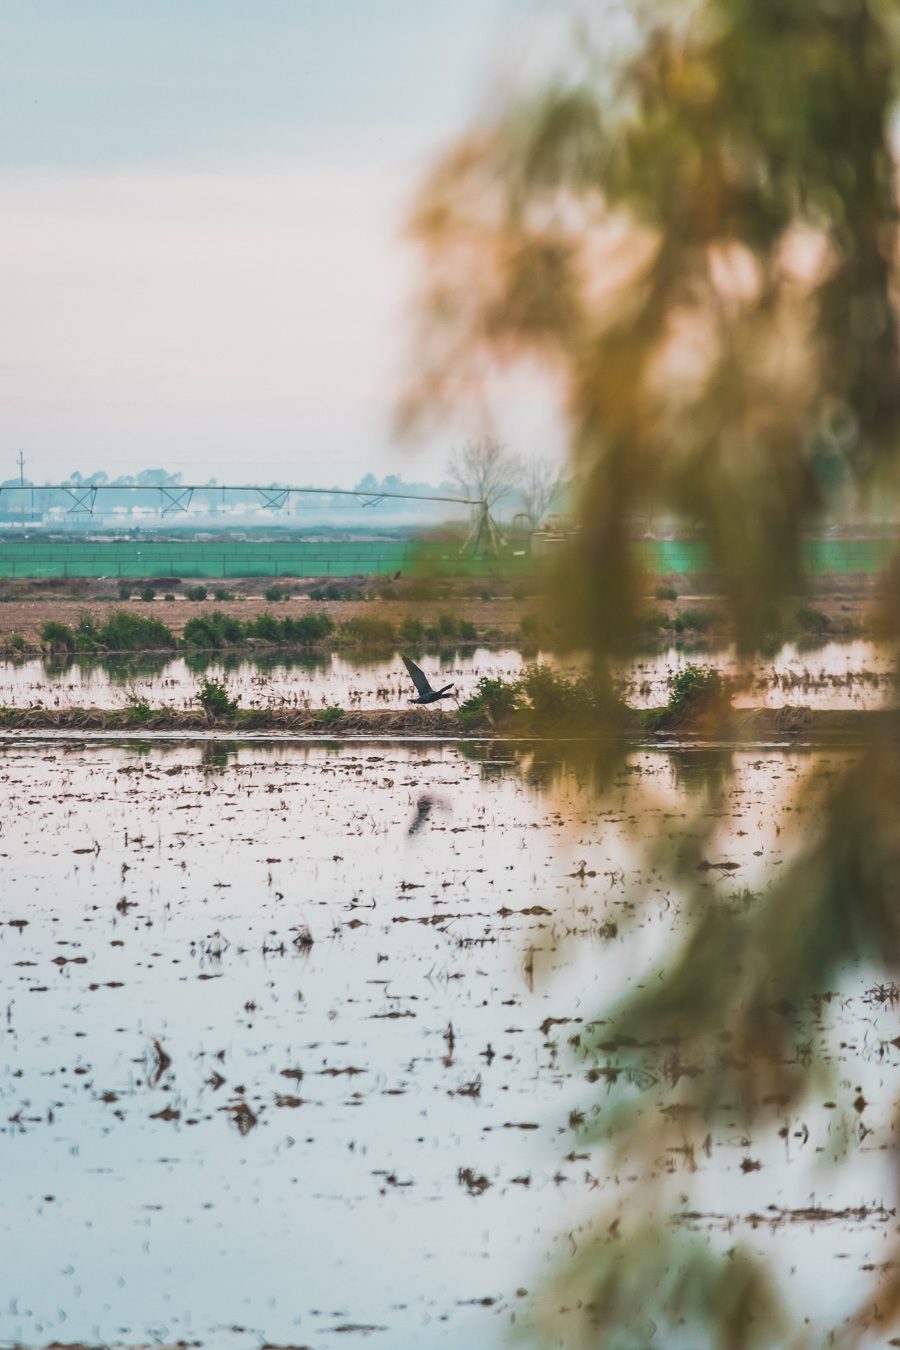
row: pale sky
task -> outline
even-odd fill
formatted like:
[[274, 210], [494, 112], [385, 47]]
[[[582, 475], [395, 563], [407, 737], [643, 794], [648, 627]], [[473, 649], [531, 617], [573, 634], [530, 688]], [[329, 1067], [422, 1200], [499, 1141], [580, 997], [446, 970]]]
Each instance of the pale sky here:
[[[413, 258], [400, 236], [403, 217], [422, 171], [441, 147], [470, 123], [489, 90], [491, 72], [540, 41], [538, 0], [115, 0], [2, 0], [0, 7], [0, 479], [11, 476], [22, 448], [28, 475], [39, 482], [102, 468], [112, 475], [151, 466], [182, 471], [185, 480], [267, 480], [352, 484], [365, 472], [401, 471], [408, 478], [439, 477], [458, 432], [438, 437], [417, 456], [391, 442], [390, 418], [403, 363]], [[558, 431], [510, 406], [510, 436], [523, 453], [558, 450]]]

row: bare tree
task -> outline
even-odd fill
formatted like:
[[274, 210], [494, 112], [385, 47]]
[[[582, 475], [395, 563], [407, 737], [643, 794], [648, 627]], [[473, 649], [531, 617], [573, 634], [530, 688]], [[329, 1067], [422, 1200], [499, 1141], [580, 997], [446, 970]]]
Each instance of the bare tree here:
[[448, 470], [452, 481], [460, 487], [465, 494], [486, 504], [488, 510], [504, 497], [522, 480], [522, 464], [519, 457], [509, 452], [500, 440], [490, 435], [468, 441], [463, 448], [454, 452], [449, 461]]
[[520, 487], [525, 513], [530, 519], [532, 528], [537, 528], [548, 510], [560, 483], [560, 470], [547, 460], [536, 456], [524, 462]]

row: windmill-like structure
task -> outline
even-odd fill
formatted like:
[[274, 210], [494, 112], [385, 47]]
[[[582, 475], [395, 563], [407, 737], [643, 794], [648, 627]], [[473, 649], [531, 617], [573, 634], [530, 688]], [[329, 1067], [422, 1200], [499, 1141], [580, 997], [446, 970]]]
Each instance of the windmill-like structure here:
[[472, 527], [460, 550], [461, 555], [470, 552], [475, 556], [497, 556], [507, 544], [507, 540], [491, 513], [488, 499], [483, 499], [477, 504]]

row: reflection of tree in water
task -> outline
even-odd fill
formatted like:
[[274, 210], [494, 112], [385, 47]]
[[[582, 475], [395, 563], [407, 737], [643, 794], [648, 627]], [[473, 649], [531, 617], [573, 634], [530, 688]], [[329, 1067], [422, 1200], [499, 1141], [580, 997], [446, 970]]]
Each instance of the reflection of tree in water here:
[[55, 677], [65, 673], [78, 663], [77, 659], [68, 654], [61, 654], [43, 656], [41, 663], [45, 677], [51, 680]]
[[206, 773], [219, 773], [224, 771], [228, 768], [230, 763], [238, 754], [239, 746], [237, 742], [217, 739], [210, 739], [203, 742], [201, 756], [201, 768]]
[[459, 742], [458, 749], [462, 756], [479, 764], [483, 778], [498, 779], [509, 773], [518, 776], [531, 788], [547, 791], [565, 784], [596, 794], [604, 791], [624, 766], [626, 751], [622, 741], [582, 739], [531, 741], [526, 739], [506, 740], [501, 737], [488, 740]]
[[128, 684], [137, 679], [159, 676], [172, 662], [172, 653], [102, 656], [74, 653], [68, 655], [42, 656], [42, 666], [46, 679], [51, 680], [76, 669], [83, 676], [100, 670], [113, 684]]
[[327, 669], [331, 663], [330, 655], [311, 652], [254, 652], [251, 660], [245, 652], [208, 651], [187, 647], [183, 653], [183, 659], [189, 672], [193, 674], [202, 675], [213, 669], [222, 669], [233, 672], [246, 667], [255, 674], [268, 674], [283, 670], [289, 671], [316, 672]]
[[674, 784], [690, 793], [703, 793], [711, 800], [722, 797], [728, 787], [734, 768], [734, 747], [723, 746], [673, 750], [667, 751]]
[[[579, 526], [552, 601], [573, 645], [591, 648], [599, 667], [638, 650], [646, 586], [632, 543], [637, 520], [680, 519], [702, 532], [742, 652], [764, 641], [785, 598], [798, 593], [800, 538], [822, 512], [893, 478], [898, 428], [895, 175], [888, 140], [898, 66], [884, 7], [857, 0], [703, 0], [690, 7], [643, 6], [634, 1], [622, 54], [612, 57], [608, 11], [583, 11], [570, 54], [537, 90], [523, 89], [445, 155], [426, 185], [412, 221], [426, 261], [416, 398], [403, 412], [410, 425], [426, 413], [455, 411], [463, 394], [488, 403], [494, 370], [518, 354], [544, 365], [568, 417], [572, 465], [580, 481]], [[577, 1043], [602, 1104], [589, 1142], [605, 1148], [608, 1173], [632, 1179], [571, 1240], [574, 1255], [546, 1295], [546, 1343], [628, 1349], [645, 1344], [736, 1347], [820, 1345], [831, 1335], [820, 1308], [788, 1309], [784, 1276], [752, 1252], [740, 1226], [719, 1241], [690, 1215], [710, 1157], [734, 1136], [773, 1139], [830, 1098], [848, 1121], [840, 1148], [823, 1128], [818, 1144], [835, 1184], [854, 1166], [873, 1111], [826, 1052], [824, 1012], [834, 989], [865, 978], [898, 976], [900, 720], [821, 783], [817, 814], [797, 815], [797, 848], [747, 903], [720, 903], [707, 881], [721, 822], [702, 800], [729, 794], [731, 752], [675, 761], [679, 783], [699, 787], [689, 819], [658, 832], [646, 855], [680, 905], [687, 930], [681, 945]], [[900, 1324], [900, 1261], [862, 1273], [834, 1344], [857, 1345], [874, 1334], [882, 1344]], [[585, 785], [614, 794], [622, 758], [608, 749], [583, 769]], [[552, 788], [553, 765], [537, 751], [522, 764], [530, 782]], [[897, 1147], [888, 1122], [881, 1123], [876, 1146]], [[886, 612], [885, 631], [896, 639], [900, 614]], [[633, 888], [654, 892], [648, 864]], [[760, 1163], [748, 1152], [740, 1168], [752, 1176]]]
[[510, 742], [499, 739], [463, 741], [458, 742], [458, 748], [462, 757], [482, 765], [482, 777], [500, 777], [507, 770], [518, 771], [518, 749]]
[[165, 671], [167, 666], [171, 666], [171, 652], [155, 656], [148, 655], [136, 656], [104, 656], [101, 660], [78, 657], [78, 663], [84, 671], [100, 670], [107, 675], [111, 684], [129, 684], [136, 679], [151, 679]]

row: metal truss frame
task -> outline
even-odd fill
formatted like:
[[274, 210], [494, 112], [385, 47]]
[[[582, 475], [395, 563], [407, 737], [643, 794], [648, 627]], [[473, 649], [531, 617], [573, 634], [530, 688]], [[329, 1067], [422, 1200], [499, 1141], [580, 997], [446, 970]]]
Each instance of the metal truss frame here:
[[283, 510], [294, 496], [350, 497], [362, 506], [374, 508], [388, 500], [438, 502], [475, 508], [473, 526], [460, 551], [497, 553], [506, 542], [490, 512], [488, 502], [482, 499], [438, 494], [419, 494], [387, 491], [367, 493], [356, 489], [321, 488], [286, 486], [184, 484], [152, 485], [101, 483], [96, 484], [7, 484], [0, 488], [0, 493], [30, 493], [32, 502], [36, 491], [54, 491], [65, 495], [71, 501], [66, 514], [93, 517], [99, 495], [108, 491], [123, 492], [157, 493], [160, 515], [186, 514], [196, 492], [215, 492], [223, 502], [230, 493], [255, 494], [263, 510]]

